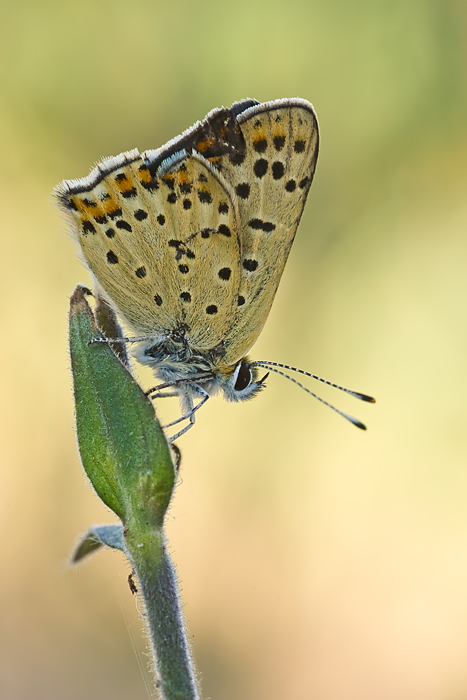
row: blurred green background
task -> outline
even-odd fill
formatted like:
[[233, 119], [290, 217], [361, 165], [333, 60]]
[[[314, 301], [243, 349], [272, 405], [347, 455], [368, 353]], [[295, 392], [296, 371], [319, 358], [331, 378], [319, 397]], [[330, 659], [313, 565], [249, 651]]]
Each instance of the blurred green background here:
[[319, 386], [320, 394], [369, 424], [365, 435], [280, 377], [271, 376], [267, 390], [248, 405], [232, 405], [215, 398], [199, 413], [196, 427], [179, 441], [184, 456], [179, 487], [169, 516], [168, 537], [181, 580], [185, 611], [206, 698], [217, 700], [463, 700], [467, 698], [467, 552], [466, 365], [467, 5], [453, 0], [274, 0], [200, 1], [4, 0], [0, 3], [0, 95], [2, 274], [1, 490], [0, 494], [3, 570], [0, 579], [0, 697], [7, 699], [119, 700], [148, 697], [146, 663], [137, 608], [127, 586], [128, 566], [116, 552], [103, 552], [73, 570], [66, 563], [77, 536], [93, 523], [115, 521], [87, 485], [77, 458], [67, 347], [67, 300], [76, 282], [90, 283], [50, 201], [51, 188], [64, 178], [84, 177], [97, 160], [133, 148], [156, 148], [216, 107], [248, 96], [263, 101], [297, 95], [313, 102], [320, 120], [322, 147], [310, 198], [268, 323], [252, 356], [293, 364], [378, 397], [374, 407]]

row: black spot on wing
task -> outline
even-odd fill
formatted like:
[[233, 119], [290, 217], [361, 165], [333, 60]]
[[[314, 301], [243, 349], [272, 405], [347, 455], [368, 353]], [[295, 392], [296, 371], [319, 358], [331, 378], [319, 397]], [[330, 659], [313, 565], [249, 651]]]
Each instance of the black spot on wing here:
[[132, 232], [132, 228], [130, 224], [127, 222], [123, 220], [120, 220], [116, 222], [115, 226], [120, 229], [125, 230], [129, 232]]
[[249, 220], [248, 224], [252, 229], [257, 230], [261, 230], [267, 232], [273, 231], [276, 227], [274, 223], [270, 222], [266, 222], [260, 219], [257, 218]]
[[175, 180], [173, 175], [167, 175], [162, 178], [162, 181], [169, 189], [174, 190], [175, 188]]
[[82, 230], [84, 235], [88, 235], [86, 234], [91, 233], [95, 234], [96, 230], [93, 224], [89, 221], [84, 221], [82, 225]]
[[219, 278], [225, 281], [229, 280], [231, 276], [231, 272], [232, 272], [230, 268], [225, 267], [220, 270], [219, 270], [218, 274]]
[[284, 175], [285, 171], [284, 164], [279, 161], [275, 161], [272, 166], [272, 170], [273, 178], [276, 180], [281, 179]]
[[253, 272], [257, 269], [258, 265], [258, 261], [253, 259], [246, 259], [243, 261], [243, 265], [244, 269], [250, 272]]
[[117, 256], [113, 251], [109, 251], [107, 254], [107, 262], [110, 264], [118, 264], [119, 260]]
[[251, 190], [249, 183], [244, 182], [246, 183], [241, 183], [236, 186], [236, 194], [243, 199], [247, 199], [249, 197], [250, 193], [250, 188]]
[[212, 197], [209, 191], [205, 190], [199, 190], [198, 193], [199, 202], [208, 204], [212, 203]]
[[304, 152], [305, 148], [305, 141], [303, 140], [296, 140], [294, 144], [294, 150], [296, 153], [300, 153]]
[[258, 140], [253, 142], [253, 146], [254, 150], [258, 153], [263, 153], [266, 151], [267, 147], [267, 140], [264, 138]]
[[268, 169], [268, 161], [264, 159], [258, 159], [255, 163], [253, 168], [255, 173], [256, 177], [261, 178], [265, 175]]
[[284, 147], [285, 141], [285, 136], [275, 136], [273, 139], [273, 143], [276, 150], [279, 151]]
[[70, 198], [65, 195], [59, 195], [60, 202], [69, 210], [78, 211], [78, 208], [75, 202]]
[[175, 248], [177, 252], [175, 260], [180, 261], [184, 255], [185, 256], [190, 259], [195, 259], [195, 254], [182, 240], [172, 239], [168, 243], [169, 247]]
[[138, 210], [134, 212], [134, 217], [139, 221], [141, 221], [147, 218], [148, 216], [147, 212], [141, 209], [138, 209]]
[[110, 211], [109, 210], [108, 215], [112, 220], [119, 216], [122, 216], [122, 210], [121, 208], [117, 208], [112, 211]]
[[132, 187], [132, 188], [121, 192], [122, 197], [127, 199], [130, 198], [136, 197], [137, 193], [137, 191], [135, 187]]
[[[157, 180], [153, 177], [152, 177], [148, 180], [141, 180], [141, 184], [146, 190], [151, 191], [159, 189], [159, 184]], [[148, 168], [144, 168], [145, 171]]]

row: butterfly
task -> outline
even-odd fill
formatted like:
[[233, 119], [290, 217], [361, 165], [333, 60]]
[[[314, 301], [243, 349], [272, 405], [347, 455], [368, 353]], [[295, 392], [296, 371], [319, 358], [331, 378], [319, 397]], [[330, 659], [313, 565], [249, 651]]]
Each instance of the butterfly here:
[[[100, 162], [87, 178], [62, 182], [53, 192], [94, 281], [95, 290], [137, 335], [116, 340], [136, 343], [136, 360], [151, 367], [162, 384], [147, 393], [169, 389], [181, 399], [183, 415], [168, 426], [190, 418], [190, 423], [170, 439], [177, 439], [195, 422], [195, 412], [215, 393], [221, 392], [228, 401], [241, 401], [253, 398], [263, 387], [267, 374], [259, 379], [259, 367], [285, 375], [278, 367], [316, 376], [286, 365], [263, 361], [251, 362], [247, 356], [267, 320], [300, 220], [315, 171], [319, 145], [318, 121], [310, 102], [296, 98], [261, 103], [247, 98], [227, 108], [215, 109], [195, 125], [160, 148], [139, 153], [136, 149]], [[343, 389], [360, 399], [372, 400], [364, 395]], [[365, 427], [357, 420], [342, 414], [361, 428]]]

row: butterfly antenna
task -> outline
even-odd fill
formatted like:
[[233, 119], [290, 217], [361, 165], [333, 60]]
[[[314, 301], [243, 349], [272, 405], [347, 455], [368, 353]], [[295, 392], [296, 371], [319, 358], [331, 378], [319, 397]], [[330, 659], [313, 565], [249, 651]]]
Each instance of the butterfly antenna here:
[[[334, 406], [323, 399], [314, 393], [295, 379], [291, 377], [283, 372], [273, 367], [268, 367], [269, 370], [274, 372], [286, 378], [297, 385], [306, 392], [322, 403], [327, 406], [340, 415], [346, 419], [357, 427], [363, 430], [367, 429], [365, 425], [362, 422], [338, 409]], [[261, 365], [261, 363], [255, 362], [249, 366], [257, 365]], [[325, 382], [330, 384], [330, 382]]]
[[[299, 373], [319, 381], [334, 388], [338, 389], [349, 394], [358, 399], [367, 402], [374, 403], [377, 401], [372, 397], [362, 393], [351, 390], [327, 380], [301, 369], [283, 364], [269, 361], [255, 361], [249, 366], [262, 366], [268, 369], [274, 367], [278, 367]], [[296, 381], [286, 375], [282, 375], [288, 377], [292, 381]]]

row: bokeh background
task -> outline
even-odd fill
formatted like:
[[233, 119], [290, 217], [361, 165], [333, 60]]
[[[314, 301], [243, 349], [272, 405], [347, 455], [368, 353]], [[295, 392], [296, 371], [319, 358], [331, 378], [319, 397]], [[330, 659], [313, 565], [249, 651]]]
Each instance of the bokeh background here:
[[312, 100], [320, 120], [322, 143], [315, 183], [268, 323], [254, 350], [254, 357], [290, 363], [378, 397], [374, 407], [319, 386], [322, 395], [369, 424], [364, 434], [281, 378], [272, 376], [267, 390], [248, 405], [232, 405], [215, 398], [199, 414], [196, 428], [181, 439], [183, 469], [166, 530], [179, 574], [188, 625], [206, 699], [222, 700], [465, 700], [467, 696], [467, 466], [466, 443], [467, 5], [457, 0], [274, 0], [262, 1], [60, 0], [0, 2], [1, 398], [1, 460], [0, 523], [3, 563], [0, 578], [0, 697], [7, 700], [147, 698], [150, 691], [137, 606], [127, 587], [128, 566], [117, 552], [102, 552], [72, 570], [67, 559], [78, 537], [91, 523], [115, 521], [88, 486], [77, 457], [67, 347], [67, 304], [75, 283], [88, 281], [48, 194], [61, 179], [85, 176], [97, 159], [133, 148], [156, 148], [217, 106], [250, 96], [260, 100], [298, 96]]

